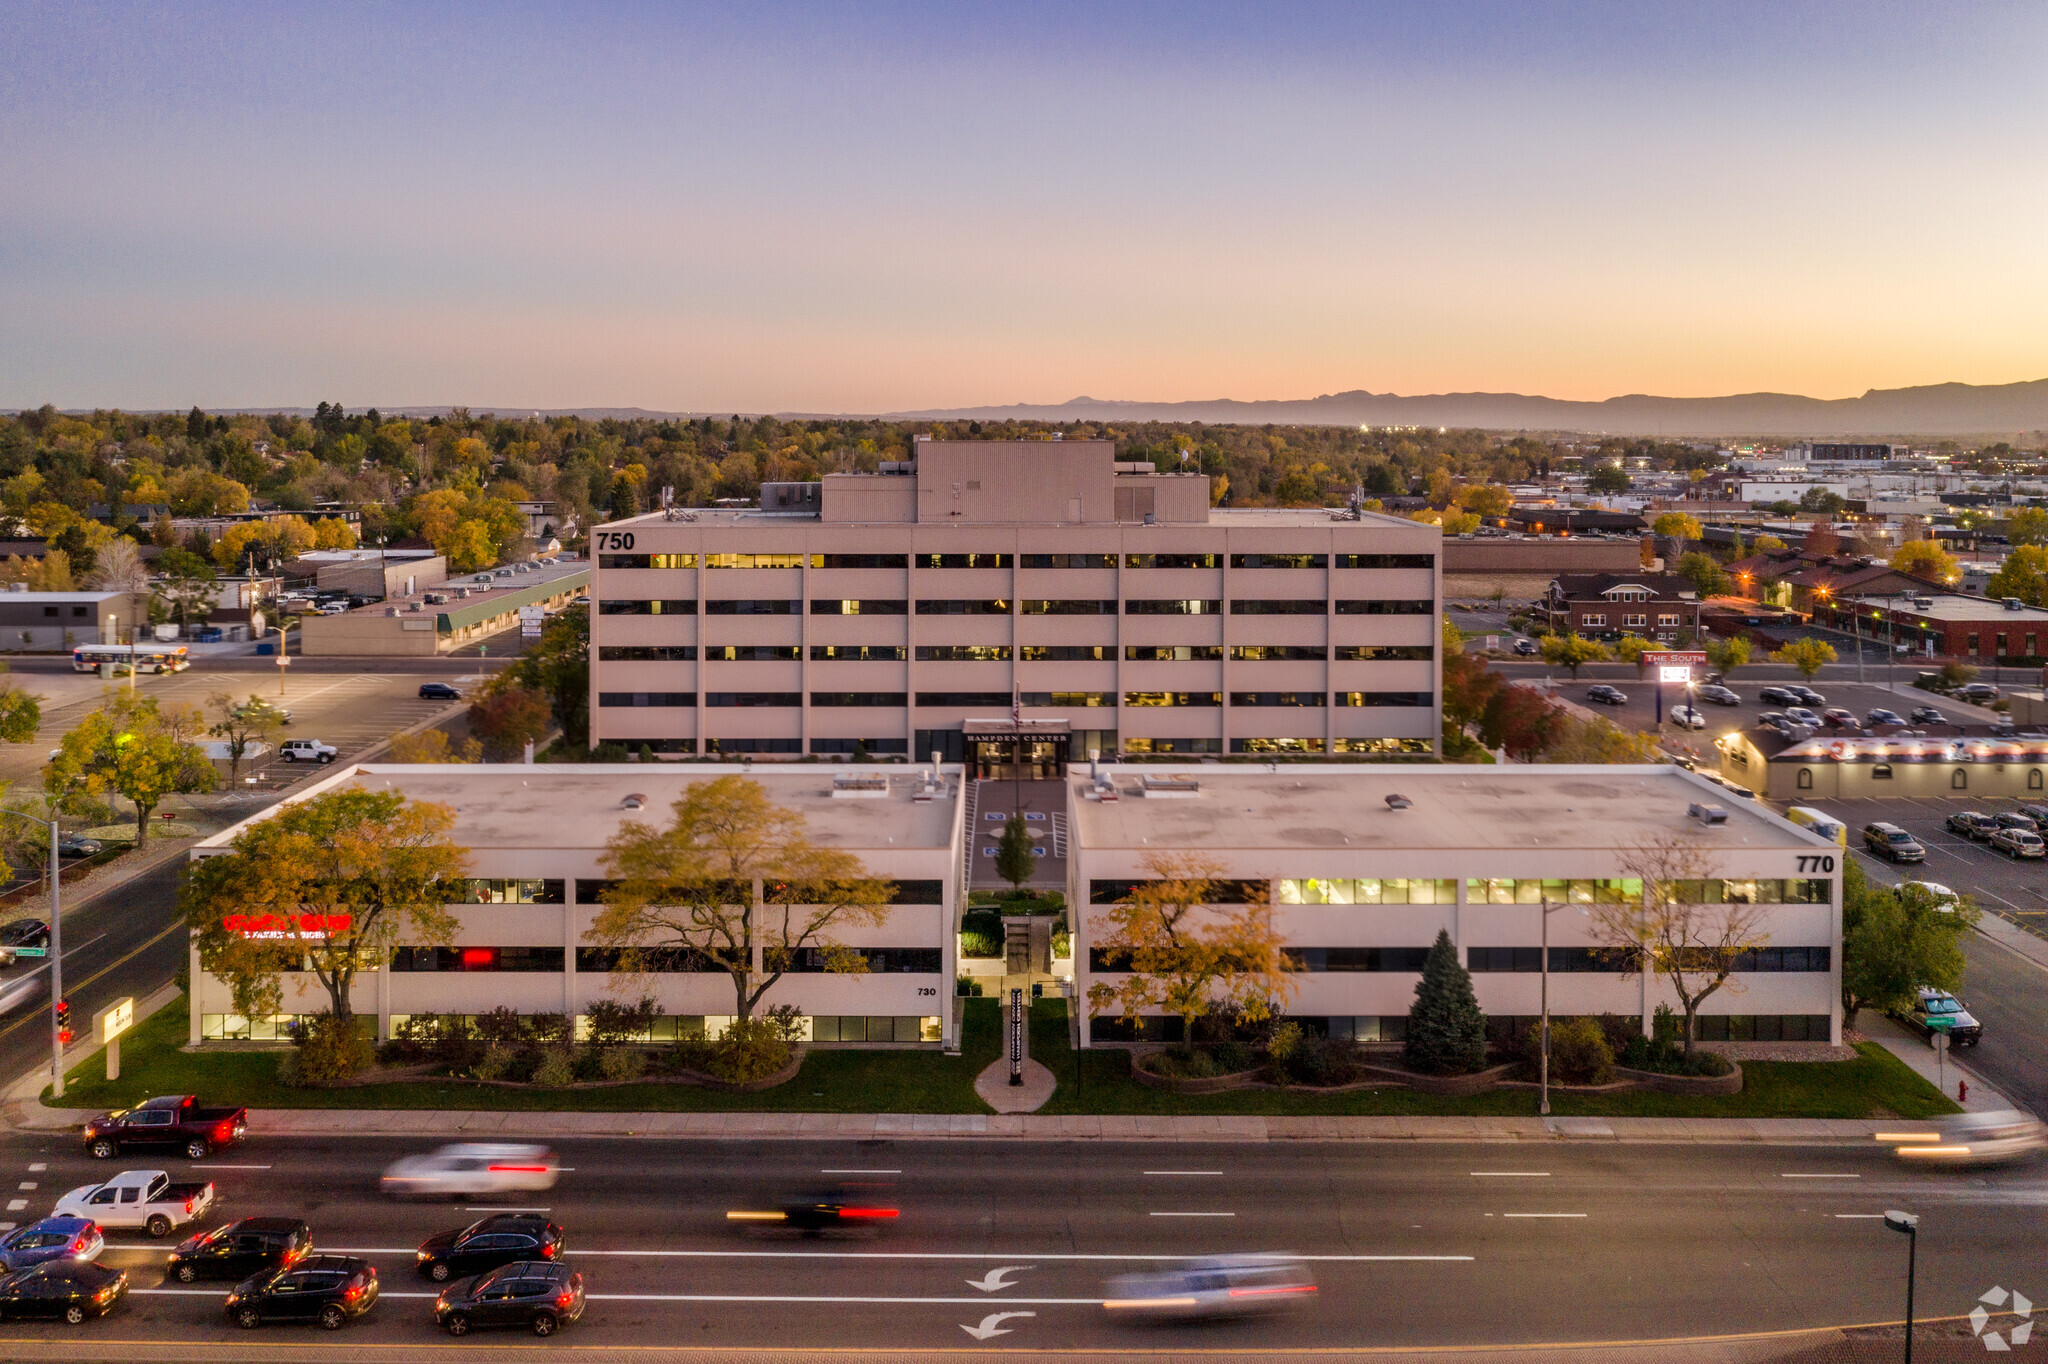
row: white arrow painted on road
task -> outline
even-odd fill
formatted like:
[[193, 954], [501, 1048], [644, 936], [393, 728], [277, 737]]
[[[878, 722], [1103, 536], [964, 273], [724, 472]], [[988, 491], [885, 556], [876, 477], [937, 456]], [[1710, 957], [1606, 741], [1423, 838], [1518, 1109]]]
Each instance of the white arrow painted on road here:
[[991, 1292], [1003, 1290], [1014, 1285], [1004, 1276], [1035, 1269], [1032, 1264], [1022, 1266], [1004, 1266], [991, 1269], [982, 1279], [964, 1281], [970, 1286], [985, 1292]]
[[1010, 1318], [1035, 1317], [1035, 1312], [1006, 1312], [987, 1315], [978, 1326], [962, 1324], [961, 1329], [978, 1340], [985, 1340], [997, 1335], [1012, 1333], [1009, 1329], [1000, 1327], [999, 1323]]

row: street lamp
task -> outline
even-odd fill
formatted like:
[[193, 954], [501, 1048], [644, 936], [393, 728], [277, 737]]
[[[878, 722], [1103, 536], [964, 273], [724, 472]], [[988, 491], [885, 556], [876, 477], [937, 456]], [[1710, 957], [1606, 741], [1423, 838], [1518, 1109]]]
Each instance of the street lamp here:
[[1905, 1326], [1905, 1364], [1911, 1364], [1913, 1339], [1914, 1286], [1917, 1252], [1917, 1215], [1897, 1210], [1886, 1210], [1883, 1221], [1888, 1229], [1905, 1234], [1909, 1239], [1909, 1258]]
[[57, 1017], [57, 1007], [62, 998], [61, 891], [58, 843], [59, 829], [55, 819], [46, 820], [20, 810], [8, 809], [0, 812], [30, 820], [48, 828], [50, 836], [49, 851], [50, 908], [51, 1032], [53, 1084], [53, 1097], [62, 1098], [64, 1093], [63, 1052], [64, 1041]]
[[1550, 914], [1569, 907], [1568, 902], [1553, 905], [1545, 898], [1540, 903], [1541, 910], [1540, 957], [1541, 981], [1541, 1005], [1539, 1075], [1540, 1096], [1539, 1115], [1550, 1116], [1548, 1084], [1550, 1046], [1550, 1019], [1548, 1005], [1548, 922]]

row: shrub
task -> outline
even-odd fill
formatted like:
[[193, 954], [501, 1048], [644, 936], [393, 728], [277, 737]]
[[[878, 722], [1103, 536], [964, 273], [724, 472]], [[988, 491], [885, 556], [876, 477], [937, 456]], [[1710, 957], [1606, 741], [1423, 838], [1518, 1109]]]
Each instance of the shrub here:
[[1005, 938], [1001, 915], [997, 911], [976, 909], [963, 914], [961, 933], [961, 951], [963, 956], [979, 958], [995, 958], [1003, 955]]
[[982, 984], [977, 980], [969, 976], [963, 975], [957, 978], [956, 985], [956, 995], [960, 997], [982, 997], [984, 992]]
[[1321, 1087], [1328, 1087], [1348, 1083], [1358, 1078], [1360, 1070], [1355, 1048], [1346, 1042], [1307, 1032], [1285, 1061], [1285, 1071], [1292, 1082]]
[[[1552, 1019], [1551, 1029], [1550, 1074], [1552, 1079], [1569, 1084], [1603, 1084], [1612, 1079], [1613, 1055], [1602, 1027], [1591, 1018]], [[1541, 1065], [1541, 1022], [1529, 1029], [1524, 1041], [1524, 1058], [1533, 1070]]]
[[347, 1080], [366, 1068], [371, 1062], [375, 1050], [373, 1042], [361, 1032], [352, 1018], [345, 1022], [328, 1013], [315, 1016], [293, 1031], [296, 1064], [294, 1078], [283, 1082], [312, 1087], [330, 1086]]
[[474, 1069], [475, 1078], [484, 1080], [499, 1080], [507, 1078], [519, 1056], [515, 1048], [498, 1043], [488, 1044]]
[[603, 1052], [598, 1063], [602, 1079], [613, 1081], [638, 1080], [645, 1072], [647, 1059], [645, 1053], [637, 1047], [620, 1047]]
[[559, 1047], [552, 1047], [547, 1050], [533, 1076], [533, 1083], [547, 1087], [564, 1087], [574, 1080], [574, 1056], [569, 1050]]
[[303, 1085], [299, 1052], [295, 1050], [279, 1057], [275, 1073], [276, 1082], [283, 1087], [296, 1088]]
[[563, 1013], [536, 1013], [526, 1016], [525, 1024], [531, 1044], [542, 1047], [566, 1046], [570, 1040], [570, 1019]]
[[1207, 1051], [1176, 1048], [1145, 1055], [1142, 1061], [1143, 1068], [1151, 1074], [1172, 1079], [1196, 1079], [1213, 1077], [1219, 1073], [1216, 1061]]
[[504, 1006], [499, 1006], [489, 1012], [478, 1016], [475, 1021], [475, 1029], [479, 1038], [489, 1046], [500, 1046], [514, 1050], [531, 1042], [531, 1032], [526, 1019], [516, 1011]]
[[771, 1017], [734, 1021], [719, 1040], [690, 1049], [696, 1058], [688, 1062], [692, 1067], [727, 1083], [746, 1083], [772, 1075], [789, 1064], [791, 1053], [790, 1041], [784, 1035], [787, 1025], [781, 1020]]
[[1257, 1055], [1251, 1046], [1239, 1040], [1232, 1039], [1219, 1044], [1214, 1050], [1214, 1055], [1219, 1071], [1226, 1074], [1237, 1073], [1253, 1069], [1257, 1063]]
[[587, 1008], [591, 1043], [600, 1050], [606, 1050], [626, 1042], [644, 1039], [650, 1031], [653, 1020], [662, 1013], [662, 1007], [649, 995], [630, 1005], [608, 1000], [593, 1001]]

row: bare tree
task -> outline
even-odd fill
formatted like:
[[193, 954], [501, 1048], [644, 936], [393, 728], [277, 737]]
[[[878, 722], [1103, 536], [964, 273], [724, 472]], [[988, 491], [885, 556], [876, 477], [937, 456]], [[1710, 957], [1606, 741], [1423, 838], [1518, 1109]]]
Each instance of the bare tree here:
[[1761, 908], [1753, 903], [1727, 901], [1719, 877], [1709, 877], [1710, 862], [1704, 848], [1681, 833], [1649, 837], [1623, 850], [1621, 864], [1630, 879], [1640, 879], [1640, 896], [1590, 906], [1594, 934], [1628, 962], [1628, 974], [1653, 974], [1668, 983], [1684, 1009], [1686, 1054], [1690, 1058], [1696, 1042], [1698, 1008], [1723, 987], [1736, 994], [1742, 987], [1729, 979], [1743, 956], [1769, 943]]
[[98, 550], [93, 568], [87, 576], [88, 585], [95, 590], [140, 593], [148, 590], [148, 575], [133, 541], [123, 537], [117, 537]]

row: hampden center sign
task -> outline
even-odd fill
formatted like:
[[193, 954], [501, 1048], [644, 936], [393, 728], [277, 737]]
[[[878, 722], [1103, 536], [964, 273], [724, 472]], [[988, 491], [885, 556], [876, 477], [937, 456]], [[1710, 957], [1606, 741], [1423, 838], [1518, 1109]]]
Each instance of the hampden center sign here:
[[305, 914], [297, 916], [295, 932], [292, 917], [273, 913], [261, 915], [229, 915], [224, 917], [224, 927], [229, 931], [253, 939], [323, 939], [347, 932], [352, 924], [352, 916], [345, 914], [335, 915]]

